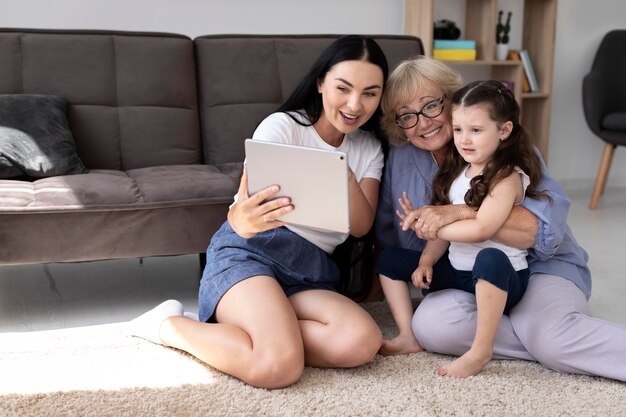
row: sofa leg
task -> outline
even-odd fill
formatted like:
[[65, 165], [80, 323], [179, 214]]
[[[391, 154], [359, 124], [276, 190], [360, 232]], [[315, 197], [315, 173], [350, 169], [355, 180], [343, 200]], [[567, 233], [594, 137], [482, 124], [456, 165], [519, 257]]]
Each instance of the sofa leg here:
[[601, 159], [601, 161], [589, 206], [589, 208], [593, 210], [596, 208], [601, 195], [604, 191], [606, 184], [614, 153], [616, 145], [610, 144], [607, 143], [604, 148]]
[[199, 257], [200, 275], [202, 275], [202, 273], [206, 265], [206, 253], [201, 253], [200, 252]]

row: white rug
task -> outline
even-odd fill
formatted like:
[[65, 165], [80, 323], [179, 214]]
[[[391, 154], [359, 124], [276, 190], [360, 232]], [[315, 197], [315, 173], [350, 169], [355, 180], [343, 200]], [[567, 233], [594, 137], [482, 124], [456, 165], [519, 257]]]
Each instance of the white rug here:
[[[492, 361], [480, 375], [462, 380], [438, 377], [433, 372], [434, 367], [450, 361], [450, 357], [426, 353], [397, 357], [376, 357], [372, 363], [356, 369], [342, 370], [307, 369], [298, 383], [286, 389], [272, 391], [254, 388], [210, 368], [187, 354], [124, 335], [124, 324], [115, 324], [44, 332], [0, 334], [0, 416], [223, 416], [234, 415], [257, 416], [563, 416], [626, 416], [626, 384], [600, 378], [560, 374], [546, 369], [535, 363], [520, 361]], [[385, 303], [363, 304], [377, 320], [387, 336], [396, 331]]]

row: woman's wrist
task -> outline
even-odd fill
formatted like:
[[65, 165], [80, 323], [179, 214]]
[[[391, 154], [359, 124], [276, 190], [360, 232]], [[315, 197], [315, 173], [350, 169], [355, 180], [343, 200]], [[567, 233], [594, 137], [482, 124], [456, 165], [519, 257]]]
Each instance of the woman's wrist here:
[[229, 209], [227, 216], [227, 220], [230, 226], [234, 232], [243, 238], [247, 239], [255, 236], [257, 233], [247, 233], [243, 232], [235, 220], [237, 217], [235, 212], [237, 209], [236, 204]]
[[458, 220], [468, 220], [475, 219], [477, 211], [470, 207], [464, 204], [455, 204], [457, 205], [452, 205], [452, 207]]

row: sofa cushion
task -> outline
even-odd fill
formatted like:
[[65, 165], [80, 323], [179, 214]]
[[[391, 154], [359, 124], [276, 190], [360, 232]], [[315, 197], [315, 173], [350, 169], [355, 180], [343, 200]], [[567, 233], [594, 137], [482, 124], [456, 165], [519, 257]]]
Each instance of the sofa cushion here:
[[0, 178], [9, 178], [18, 177], [23, 175], [22, 171], [18, 168], [10, 161], [6, 158], [0, 154]]
[[88, 169], [126, 170], [153, 166], [197, 164], [202, 163], [202, 146], [198, 113], [194, 51], [191, 39], [187, 36], [160, 33], [78, 30], [0, 29], [0, 93], [53, 94], [66, 98], [68, 102], [67, 115], [80, 158]]
[[11, 180], [0, 180], [0, 187], [3, 197], [0, 201], [0, 207], [3, 213], [16, 212], [34, 213], [41, 212], [63, 212], [115, 210], [132, 210], [183, 205], [201, 202], [218, 204], [231, 202], [238, 186], [237, 178], [233, 178], [233, 172], [241, 172], [242, 163], [237, 168], [229, 165], [224, 167], [224, 173], [220, 167], [203, 165], [178, 165], [143, 168], [126, 171], [106, 170], [91, 170], [87, 173], [78, 175], [49, 177], [31, 182]]
[[[195, 38], [196, 60], [199, 87], [200, 111], [205, 163], [218, 164], [244, 160], [244, 140], [250, 137], [256, 127], [266, 116], [275, 111], [293, 90], [317, 57], [329, 44], [342, 35], [208, 35]], [[423, 53], [422, 43], [419, 38], [403, 35], [373, 35], [385, 53], [390, 69], [395, 67], [401, 60]], [[247, 66], [241, 63], [254, 63]]]
[[37, 178], [61, 175], [83, 173], [86, 169], [77, 154], [72, 134], [70, 130], [66, 114], [67, 103], [64, 98], [52, 95], [22, 94], [0, 95], [0, 156], [0, 178], [6, 178], [21, 175]]

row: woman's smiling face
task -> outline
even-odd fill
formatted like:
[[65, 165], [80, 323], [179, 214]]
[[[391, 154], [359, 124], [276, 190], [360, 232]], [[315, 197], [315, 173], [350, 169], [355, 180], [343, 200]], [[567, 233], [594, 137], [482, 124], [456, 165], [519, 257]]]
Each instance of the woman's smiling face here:
[[[453, 135], [452, 129], [449, 98], [445, 98], [444, 107], [442, 113], [438, 116], [431, 119], [419, 114], [417, 125], [404, 131], [408, 141], [418, 148], [434, 152], [438, 151], [452, 139]], [[396, 117], [409, 113], [416, 113], [421, 111], [427, 105], [440, 99], [445, 93], [438, 86], [431, 84], [425, 86], [422, 90], [418, 92], [414, 101], [400, 105], [396, 110]]]
[[332, 145], [338, 146], [341, 142], [344, 135], [353, 132], [369, 120], [378, 107], [381, 98], [384, 81], [381, 68], [371, 63], [364, 61], [351, 60], [338, 63], [329, 70], [322, 81], [318, 83], [318, 91], [322, 94], [323, 111], [315, 127], [320, 136]]

